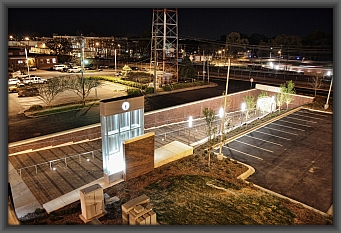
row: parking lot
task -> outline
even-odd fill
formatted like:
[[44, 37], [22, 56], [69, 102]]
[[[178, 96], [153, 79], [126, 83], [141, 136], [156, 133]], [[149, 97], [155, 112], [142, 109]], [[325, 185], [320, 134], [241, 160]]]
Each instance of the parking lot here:
[[321, 211], [327, 212], [333, 203], [333, 115], [325, 113], [302, 109], [243, 136], [223, 146], [223, 153], [224, 155], [250, 165], [255, 169], [255, 173], [246, 180], [267, 189], [305, 204]]
[[[11, 116], [21, 113], [25, 110], [29, 109], [33, 105], [39, 105], [46, 106], [46, 104], [42, 101], [40, 97], [36, 96], [28, 97], [18, 97], [18, 93], [8, 93], [8, 115]], [[122, 85], [104, 81], [99, 87], [92, 89], [87, 99], [104, 99], [117, 97], [121, 96], [126, 95], [126, 87]], [[71, 91], [64, 91], [64, 92], [57, 96], [57, 98], [52, 102], [53, 106], [55, 104], [70, 103], [80, 101], [80, 97], [75, 93]]]

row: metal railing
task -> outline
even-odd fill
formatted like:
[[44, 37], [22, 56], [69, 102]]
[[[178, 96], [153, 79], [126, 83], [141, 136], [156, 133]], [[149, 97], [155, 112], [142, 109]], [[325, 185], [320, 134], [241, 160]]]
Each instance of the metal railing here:
[[65, 165], [65, 167], [69, 167], [68, 166], [67, 160], [73, 159], [72, 161], [74, 162], [75, 160], [72, 158], [77, 157], [80, 164], [82, 161], [82, 156], [83, 156], [90, 154], [94, 160], [95, 158], [95, 153], [97, 152], [101, 153], [102, 150], [100, 149], [96, 150], [93, 150], [91, 151], [78, 154], [72, 155], [65, 157], [48, 161], [41, 163], [28, 166], [15, 169], [14, 171], [15, 173], [20, 175], [21, 178], [22, 176], [22, 171], [27, 169], [34, 168], [35, 168], [35, 173], [38, 174], [38, 167], [40, 166], [49, 165], [50, 170], [55, 170], [52, 164], [55, 163], [62, 161]]

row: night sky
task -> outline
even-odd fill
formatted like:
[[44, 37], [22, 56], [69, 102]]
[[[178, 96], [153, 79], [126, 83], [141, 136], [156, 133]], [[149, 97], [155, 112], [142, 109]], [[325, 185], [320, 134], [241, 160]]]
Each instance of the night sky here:
[[[268, 37], [274, 37], [281, 34], [294, 35], [298, 36], [302, 38], [310, 33], [314, 30], [321, 30], [328, 33], [333, 33], [333, 8], [239, 8], [178, 8], [178, 38], [202, 39], [217, 40], [220, 36], [235, 32], [246, 34], [249, 36], [254, 33], [262, 34]], [[8, 31], [9, 35], [36, 36], [41, 36], [52, 37], [53, 33], [60, 35], [76, 35], [77, 30], [86, 35], [92, 32], [97, 36], [125, 36], [130, 35], [141, 36], [144, 31], [152, 29], [152, 22], [153, 8], [109, 8], [8, 8]]]

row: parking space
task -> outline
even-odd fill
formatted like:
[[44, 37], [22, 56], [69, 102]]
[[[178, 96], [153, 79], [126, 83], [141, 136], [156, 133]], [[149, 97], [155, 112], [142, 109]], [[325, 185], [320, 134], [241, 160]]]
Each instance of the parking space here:
[[333, 115], [320, 112], [316, 112], [303, 109], [280, 119], [231, 142], [224, 145], [223, 150], [224, 155], [250, 165], [255, 169], [255, 173], [248, 178], [248, 181], [270, 190], [298, 201], [324, 212], [327, 212], [332, 204], [333, 192], [332, 186], [333, 180], [333, 129], [332, 121]]

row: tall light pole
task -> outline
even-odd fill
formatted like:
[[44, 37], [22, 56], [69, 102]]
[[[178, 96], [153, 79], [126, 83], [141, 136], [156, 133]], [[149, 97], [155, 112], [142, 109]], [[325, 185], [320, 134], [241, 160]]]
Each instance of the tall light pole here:
[[242, 103], [241, 108], [241, 126], [243, 122], [243, 114], [246, 109], [246, 103]]
[[84, 38], [85, 37], [81, 36], [81, 71], [82, 87], [82, 93], [83, 101], [83, 105], [85, 105], [85, 96], [84, 81]]
[[[224, 127], [226, 115], [226, 108], [227, 100], [228, 84], [229, 80], [230, 66], [230, 57], [228, 60], [228, 69], [226, 82], [226, 86], [224, 100], [223, 112], [222, 116], [221, 127], [220, 147], [218, 157], [219, 160], [222, 160], [223, 157], [222, 150], [223, 141]], [[221, 113], [220, 114], [221, 116]]]
[[115, 74], [116, 72], [116, 67], [117, 69], [116, 64], [116, 48], [114, 49], [115, 63]]
[[328, 103], [329, 99], [332, 86], [333, 78], [334, 77], [332, 77], [329, 90], [327, 100], [325, 106], [324, 104], [324, 109], [328, 109], [329, 105]]
[[190, 130], [192, 126], [193, 118], [192, 116], [189, 116], [189, 124], [188, 122], [189, 130], [188, 144], [189, 146], [190, 144]]

